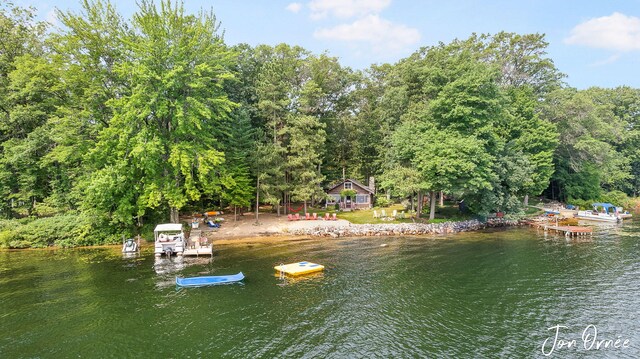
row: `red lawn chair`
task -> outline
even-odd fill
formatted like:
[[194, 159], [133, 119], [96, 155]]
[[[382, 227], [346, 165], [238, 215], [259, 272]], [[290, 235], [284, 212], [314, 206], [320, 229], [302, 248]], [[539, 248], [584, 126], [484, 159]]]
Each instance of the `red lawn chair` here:
[[318, 216], [317, 213], [313, 213], [312, 218], [314, 220], [318, 220]]
[[337, 218], [336, 213], [333, 213], [332, 220], [337, 220]]
[[328, 213], [325, 213], [324, 220], [330, 220], [330, 213], [326, 212]]
[[305, 213], [305, 220], [311, 220], [311, 217], [309, 213]]
[[294, 219], [293, 215], [292, 214], [288, 214], [287, 218], [288, 218], [289, 221], [293, 221]]
[[298, 221], [296, 220], [300, 220], [300, 215], [297, 213], [296, 212], [294, 219], [294, 220]]

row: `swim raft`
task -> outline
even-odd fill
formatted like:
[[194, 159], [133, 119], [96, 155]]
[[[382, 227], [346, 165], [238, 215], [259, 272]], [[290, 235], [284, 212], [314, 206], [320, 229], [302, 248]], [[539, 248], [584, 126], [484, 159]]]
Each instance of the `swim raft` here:
[[302, 262], [293, 263], [284, 265], [284, 264], [274, 267], [275, 270], [280, 273], [284, 273], [288, 275], [295, 276], [301, 275], [323, 271], [325, 266], [318, 264], [304, 261]]

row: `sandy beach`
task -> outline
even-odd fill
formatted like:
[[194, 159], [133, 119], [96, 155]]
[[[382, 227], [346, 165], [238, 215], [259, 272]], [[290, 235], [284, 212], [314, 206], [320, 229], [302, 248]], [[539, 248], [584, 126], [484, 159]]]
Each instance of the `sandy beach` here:
[[[343, 219], [331, 220], [327, 221], [322, 219], [314, 220], [307, 220], [289, 221], [286, 215], [278, 216], [272, 213], [260, 213], [259, 217], [259, 221], [256, 225], [255, 214], [248, 212], [243, 215], [239, 215], [235, 221], [233, 214], [225, 214], [221, 216], [224, 220], [220, 228], [211, 228], [201, 221], [198, 229], [202, 230], [202, 235], [211, 240], [213, 244], [225, 244], [247, 242], [264, 242], [294, 240], [298, 240], [305, 236], [293, 235], [292, 233], [298, 229], [332, 227], [347, 227], [352, 224], [348, 221]], [[188, 218], [184, 221], [189, 221], [192, 219]]]

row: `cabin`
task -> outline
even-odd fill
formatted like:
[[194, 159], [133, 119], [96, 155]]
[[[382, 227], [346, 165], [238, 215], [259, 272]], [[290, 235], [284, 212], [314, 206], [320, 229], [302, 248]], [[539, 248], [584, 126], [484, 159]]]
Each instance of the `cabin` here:
[[[325, 207], [335, 206], [336, 203], [340, 205], [340, 209], [344, 210], [361, 209], [369, 209], [373, 207], [374, 197], [374, 189], [364, 185], [356, 180], [350, 179], [346, 179], [331, 187], [326, 192], [328, 196]], [[345, 190], [351, 190], [355, 191], [355, 195], [341, 198], [341, 192]], [[374, 186], [373, 177], [370, 180], [370, 185]]]

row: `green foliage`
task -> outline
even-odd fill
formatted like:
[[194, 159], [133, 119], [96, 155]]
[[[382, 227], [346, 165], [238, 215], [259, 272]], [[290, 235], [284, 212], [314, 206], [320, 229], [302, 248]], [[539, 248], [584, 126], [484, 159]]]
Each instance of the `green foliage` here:
[[627, 209], [632, 206], [632, 202], [628, 196], [624, 192], [618, 191], [612, 191], [602, 195], [600, 198], [601, 202], [609, 203], [627, 208]]
[[560, 134], [558, 146], [554, 155], [556, 170], [553, 179], [554, 184], [560, 188], [559, 199], [578, 198], [584, 199], [597, 198], [604, 187], [617, 187], [631, 178], [628, 163], [629, 159], [615, 149], [624, 135], [625, 122], [613, 112], [611, 104], [602, 103], [598, 98], [596, 89], [577, 91], [573, 89], [557, 90], [549, 95], [549, 99], [543, 108], [543, 116], [557, 125]]
[[610, 203], [616, 206], [622, 207], [626, 210], [635, 207], [635, 201], [628, 197], [624, 192], [618, 191], [612, 191], [599, 195], [601, 196], [585, 200], [583, 199], [569, 198], [567, 203], [577, 206], [579, 206], [581, 210], [586, 210], [591, 209], [593, 203]]
[[352, 197], [352, 198], [356, 196], [358, 192], [352, 189], [342, 189], [340, 193], [341, 198]]
[[592, 208], [592, 204], [599, 201], [593, 200], [587, 200], [572, 198], [568, 198], [566, 203], [569, 204], [573, 205], [579, 208], [579, 210], [589, 210]]
[[99, 225], [92, 219], [77, 213], [68, 214], [36, 219], [31, 218], [26, 221], [6, 220], [0, 221], [0, 248], [41, 248], [51, 246], [70, 247], [114, 243], [119, 243], [119, 237], [110, 227], [95, 227]]
[[395, 202], [391, 199], [387, 199], [387, 197], [383, 196], [378, 196], [377, 198], [376, 196], [375, 206], [385, 208], [385, 207], [389, 207]]
[[84, 203], [85, 208], [96, 206], [99, 210], [110, 214], [114, 223], [132, 224], [134, 218], [144, 215], [148, 208], [180, 209], [190, 201], [198, 200], [204, 194], [211, 195], [220, 190], [221, 182], [215, 175], [224, 160], [224, 154], [216, 147], [222, 132], [221, 121], [234, 107], [222, 90], [222, 84], [232, 76], [228, 71], [232, 54], [225, 46], [217, 32], [218, 26], [214, 16], [201, 13], [197, 16], [185, 15], [183, 6], [163, 2], [159, 9], [150, 2], [143, 1], [134, 17], [133, 26], [134, 32], [123, 39], [128, 56], [115, 64], [115, 72], [123, 76], [127, 73], [131, 92], [107, 101], [114, 114], [107, 128], [101, 131], [94, 151], [90, 154], [96, 167], [88, 188], [89, 195]]

